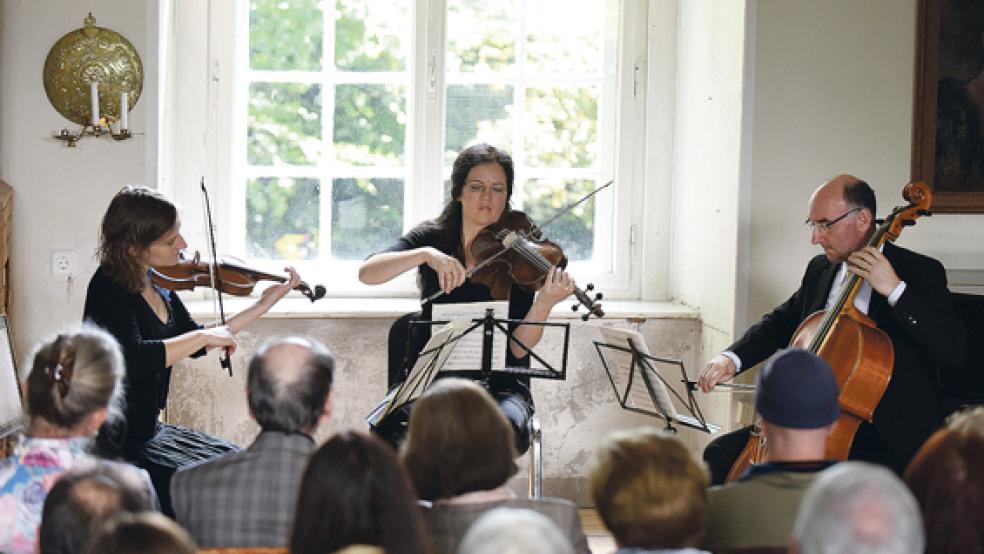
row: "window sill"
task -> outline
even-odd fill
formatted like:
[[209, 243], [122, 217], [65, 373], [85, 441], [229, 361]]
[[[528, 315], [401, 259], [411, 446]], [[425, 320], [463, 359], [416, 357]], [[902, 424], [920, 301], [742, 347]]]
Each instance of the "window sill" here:
[[[421, 309], [418, 298], [350, 298], [325, 298], [313, 303], [304, 298], [287, 298], [281, 301], [263, 317], [267, 318], [302, 319], [389, 319]], [[698, 319], [699, 311], [682, 304], [671, 302], [618, 300], [602, 302], [607, 319]], [[196, 320], [207, 321], [215, 316], [212, 300], [185, 300], [185, 305]], [[224, 296], [223, 301], [227, 315], [236, 313], [250, 306], [256, 299]], [[555, 306], [551, 313], [551, 319], [577, 319], [583, 311], [576, 313], [570, 309], [572, 301], [564, 301]]]

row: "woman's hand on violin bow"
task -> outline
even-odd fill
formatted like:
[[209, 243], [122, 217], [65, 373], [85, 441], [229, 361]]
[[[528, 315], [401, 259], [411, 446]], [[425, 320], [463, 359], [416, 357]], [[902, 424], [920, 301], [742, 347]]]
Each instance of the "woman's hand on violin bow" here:
[[441, 289], [447, 294], [462, 284], [466, 277], [466, 271], [462, 264], [454, 257], [443, 253], [435, 248], [428, 247], [425, 256], [426, 263], [437, 273]]
[[555, 305], [573, 294], [575, 286], [575, 282], [566, 271], [558, 267], [554, 266], [549, 271], [537, 295], [537, 301], [544, 303], [551, 308]]
[[288, 273], [289, 279], [285, 282], [272, 285], [263, 290], [259, 301], [267, 310], [271, 307], [293, 289], [301, 282], [301, 278], [294, 267], [287, 267], [283, 270]]
[[219, 348], [225, 348], [230, 354], [235, 351], [237, 346], [231, 330], [224, 324], [219, 326], [206, 328], [199, 331], [205, 342], [204, 346], [206, 349]]

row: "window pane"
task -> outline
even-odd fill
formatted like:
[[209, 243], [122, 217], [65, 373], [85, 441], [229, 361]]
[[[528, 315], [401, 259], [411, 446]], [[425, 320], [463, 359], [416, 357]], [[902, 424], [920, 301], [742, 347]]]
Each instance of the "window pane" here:
[[404, 184], [402, 179], [381, 179], [334, 179], [332, 193], [332, 227], [331, 232], [332, 252], [333, 258], [360, 260], [394, 243], [401, 234], [403, 226]]
[[538, 0], [525, 3], [526, 35], [527, 73], [534, 74], [598, 75], [601, 70], [605, 2], [594, 0]]
[[471, 144], [478, 142], [485, 142], [508, 150], [513, 140], [513, 87], [502, 85], [452, 85], [447, 87], [447, 108], [445, 136], [445, 160], [448, 165], [452, 164], [459, 151]]
[[526, 163], [532, 167], [592, 167], [598, 159], [598, 100], [596, 87], [555, 87], [551, 88], [531, 88], [527, 90], [526, 107], [529, 124], [525, 139]]
[[336, 98], [334, 128], [334, 138], [337, 160], [360, 166], [375, 165], [388, 166], [399, 166], [403, 164], [404, 156], [405, 124], [407, 119], [405, 87], [394, 85], [338, 85], [336, 89]]
[[[563, 209], [595, 189], [595, 180], [566, 180], [558, 178], [541, 178], [527, 181], [524, 187], [526, 198], [523, 209], [532, 220], [538, 224], [543, 224]], [[560, 245], [569, 260], [586, 260], [592, 258], [594, 243], [595, 208], [595, 198], [593, 197], [551, 223], [544, 231], [546, 238]]]
[[339, 70], [352, 71], [403, 71], [406, 66], [409, 27], [411, 22], [409, 1], [403, 0], [393, 1], [373, 0], [339, 0], [336, 4], [335, 64]]
[[320, 184], [316, 178], [264, 178], [248, 179], [246, 190], [246, 246], [248, 255], [256, 258], [294, 260], [316, 258], [318, 254]]
[[321, 154], [321, 86], [295, 83], [251, 83], [249, 91], [249, 108], [247, 138], [247, 162], [254, 165], [279, 165], [283, 164], [312, 165], [316, 163]]
[[515, 62], [518, 5], [516, 1], [504, 1], [490, 2], [486, 0], [448, 0], [448, 6], [446, 26], [447, 30], [447, 70], [451, 72], [499, 71], [507, 69]]
[[323, 24], [319, 0], [250, 0], [250, 68], [260, 70], [321, 70]]

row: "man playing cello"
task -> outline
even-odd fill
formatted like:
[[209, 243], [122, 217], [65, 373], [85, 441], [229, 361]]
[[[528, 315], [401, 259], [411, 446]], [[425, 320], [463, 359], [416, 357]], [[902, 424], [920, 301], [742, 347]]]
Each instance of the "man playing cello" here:
[[[937, 364], [960, 365], [965, 353], [965, 329], [953, 309], [943, 266], [937, 261], [887, 242], [880, 250], [867, 245], [875, 230], [876, 200], [870, 185], [850, 175], [840, 175], [822, 184], [810, 197], [807, 225], [811, 232], [811, 243], [819, 245], [825, 253], [810, 260], [799, 288], [787, 301], [762, 318], [724, 352], [714, 357], [700, 373], [698, 384], [703, 392], [768, 358], [771, 354], [788, 345], [800, 323], [813, 313], [830, 305], [850, 272], [863, 279], [853, 304], [891, 338], [895, 362], [890, 382], [874, 412], [873, 425], [863, 422], [855, 437], [848, 457], [883, 464], [901, 474], [910, 459], [928, 436], [939, 426], [941, 415], [938, 395]], [[704, 452], [714, 483], [721, 483], [748, 439], [749, 427], [717, 438]]]

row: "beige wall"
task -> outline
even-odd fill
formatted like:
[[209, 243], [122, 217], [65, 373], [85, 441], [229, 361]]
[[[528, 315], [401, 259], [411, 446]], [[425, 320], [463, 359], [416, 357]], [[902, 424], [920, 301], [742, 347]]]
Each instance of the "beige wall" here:
[[[112, 195], [125, 183], [154, 183], [155, 164], [147, 162], [156, 158], [155, 134], [156, 102], [155, 26], [146, 9], [156, 3], [114, 0], [93, 0], [82, 5], [72, 2], [0, 0], [0, 66], [4, 75], [0, 81], [0, 176], [14, 188], [12, 264], [12, 325], [16, 352], [23, 358], [34, 341], [80, 319], [87, 282], [97, 265], [94, 256], [100, 219]], [[129, 117], [132, 130], [148, 133], [120, 143], [104, 138], [85, 138], [73, 149], [50, 137], [64, 127], [77, 128], [52, 108], [44, 92], [41, 73], [49, 49], [63, 35], [82, 26], [88, 10], [97, 18], [97, 25], [113, 29], [129, 39], [141, 56], [145, 69], [143, 94]], [[50, 257], [52, 250], [69, 250], [75, 253], [76, 270], [72, 278], [51, 276]]]
[[[727, 346], [732, 338], [736, 303], [741, 144], [743, 106], [745, 2], [679, 2], [677, 37], [676, 103], [674, 143], [672, 208], [670, 238], [670, 291], [673, 298], [700, 310], [701, 315], [701, 364], [693, 368], [695, 373], [709, 356]], [[725, 425], [731, 425], [728, 395], [711, 395], [704, 398], [710, 419]]]
[[[802, 226], [809, 194], [822, 181], [843, 171], [867, 179], [876, 190], [881, 215], [902, 202], [901, 187], [909, 181], [914, 67], [915, 0], [827, 0], [823, 2], [791, 2], [784, 0], [758, 0], [754, 43], [755, 67], [750, 192], [748, 312], [742, 328], [785, 299], [797, 286], [807, 260], [819, 252]], [[903, 234], [898, 243], [938, 258], [950, 269], [984, 269], [984, 251], [975, 237], [984, 236], [984, 217], [940, 215], [923, 219]]]

